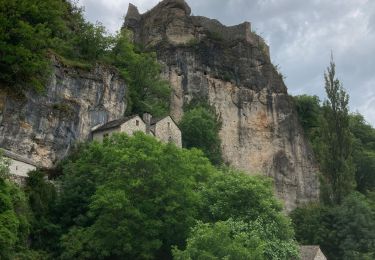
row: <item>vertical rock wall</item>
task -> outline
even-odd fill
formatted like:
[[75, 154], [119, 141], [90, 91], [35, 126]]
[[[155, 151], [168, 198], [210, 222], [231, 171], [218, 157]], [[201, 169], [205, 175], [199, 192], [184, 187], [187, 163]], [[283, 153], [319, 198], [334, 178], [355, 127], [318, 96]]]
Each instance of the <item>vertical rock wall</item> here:
[[140, 15], [135, 7], [131, 5], [131, 12], [126, 16], [124, 27], [133, 31], [135, 42], [157, 52], [158, 58], [165, 66], [164, 75], [170, 82], [173, 88], [171, 115], [178, 122], [183, 115], [183, 105], [194, 99], [204, 99], [214, 106], [218, 116], [222, 123], [221, 137], [224, 160], [234, 167], [252, 174], [264, 174], [271, 177], [275, 180], [276, 193], [284, 201], [286, 210], [290, 211], [299, 204], [318, 199], [319, 191], [317, 169], [312, 151], [306, 141], [291, 99], [287, 93], [287, 89], [280, 75], [270, 61], [269, 49], [262, 38], [250, 31], [250, 22], [237, 26], [227, 27], [214, 20], [202, 17], [190, 16], [190, 9], [184, 0], [164, 0], [147, 13]]
[[90, 136], [92, 126], [122, 117], [126, 106], [125, 100], [126, 88], [124, 81], [120, 79], [117, 73], [114, 69], [98, 65], [90, 71], [70, 68], [66, 68], [56, 60], [53, 60], [53, 73], [44, 93], [35, 93], [31, 91], [25, 93], [25, 97], [14, 97], [2, 91], [0, 97], [0, 147], [7, 149], [32, 160], [46, 167], [51, 167], [66, 155], [73, 144], [77, 142], [87, 140]]

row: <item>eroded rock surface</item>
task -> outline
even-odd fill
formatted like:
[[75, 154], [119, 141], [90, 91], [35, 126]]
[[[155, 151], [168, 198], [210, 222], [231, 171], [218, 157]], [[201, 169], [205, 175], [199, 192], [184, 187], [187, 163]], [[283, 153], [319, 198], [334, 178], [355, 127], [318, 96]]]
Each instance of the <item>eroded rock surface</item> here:
[[272, 177], [275, 181], [276, 192], [285, 204], [285, 208], [288, 212], [299, 204], [318, 199], [319, 191], [316, 165], [313, 154], [307, 143], [300, 125], [291, 99], [282, 78], [270, 61], [269, 49], [261, 37], [252, 32], [250, 23], [246, 22], [236, 26], [226, 27], [215, 20], [190, 15], [191, 10], [184, 0], [164, 0], [148, 12], [141, 15], [135, 6], [131, 5], [123, 26], [133, 31], [135, 42], [157, 52], [158, 58], [165, 66], [164, 75], [171, 83], [173, 88], [172, 105], [172, 115], [177, 122], [183, 116], [183, 105], [194, 99], [204, 99], [214, 106], [223, 126], [220, 133], [224, 158], [227, 163], [250, 174], [261, 173]]
[[54, 59], [53, 65], [53, 73], [45, 93], [39, 94], [30, 91], [22, 98], [11, 96], [3, 91], [0, 96], [0, 147], [7, 149], [37, 162], [45, 167], [51, 167], [66, 155], [73, 144], [79, 141], [87, 140], [90, 136], [92, 126], [119, 118], [124, 114], [125, 106], [125, 98], [126, 87], [124, 81], [120, 79], [115, 70], [104, 66], [97, 66], [90, 71], [84, 71], [79, 69], [67, 68]]

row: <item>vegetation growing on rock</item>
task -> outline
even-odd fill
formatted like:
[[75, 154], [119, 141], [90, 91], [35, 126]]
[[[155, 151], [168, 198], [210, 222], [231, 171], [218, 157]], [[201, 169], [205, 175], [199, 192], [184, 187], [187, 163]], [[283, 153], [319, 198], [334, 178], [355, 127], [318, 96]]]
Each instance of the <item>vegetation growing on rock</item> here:
[[0, 84], [12, 92], [20, 93], [29, 90], [43, 91], [51, 73], [50, 55], [55, 55], [63, 64], [86, 69], [98, 62], [116, 67], [129, 86], [129, 100], [128, 113], [139, 113], [148, 112], [158, 116], [166, 115], [169, 111], [170, 88], [168, 84], [160, 78], [160, 66], [157, 62], [155, 54], [143, 52], [132, 44], [128, 33], [121, 31], [115, 37], [108, 34], [103, 26], [99, 23], [93, 24], [84, 20], [82, 10], [69, 1], [61, 0], [48, 0], [44, 1], [32, 0], [19, 0], [11, 1], [1, 0], [0, 5], [0, 21], [1, 25], [0, 38]]
[[219, 165], [223, 162], [222, 158], [221, 149], [221, 142], [219, 137], [219, 133], [221, 126], [214, 109], [208, 105], [204, 103], [197, 103], [193, 102], [188, 106], [186, 107], [184, 115], [179, 125], [182, 135], [183, 146], [187, 148], [191, 148], [193, 147], [201, 149], [214, 165]]

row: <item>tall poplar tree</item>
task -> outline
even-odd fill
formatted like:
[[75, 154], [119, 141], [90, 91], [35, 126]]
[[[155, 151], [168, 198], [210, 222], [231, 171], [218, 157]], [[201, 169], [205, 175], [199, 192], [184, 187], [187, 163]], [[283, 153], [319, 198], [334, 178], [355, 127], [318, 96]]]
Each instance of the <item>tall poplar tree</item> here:
[[352, 158], [352, 138], [349, 126], [349, 110], [348, 106], [349, 100], [349, 96], [346, 92], [341, 83], [336, 77], [335, 64], [332, 57], [330, 64], [325, 74], [325, 88], [328, 99], [323, 104], [322, 134], [320, 158], [320, 165], [323, 179], [322, 184], [322, 198], [325, 203], [330, 204], [340, 204], [345, 196], [354, 189], [355, 183], [354, 177], [355, 173], [355, 169]]

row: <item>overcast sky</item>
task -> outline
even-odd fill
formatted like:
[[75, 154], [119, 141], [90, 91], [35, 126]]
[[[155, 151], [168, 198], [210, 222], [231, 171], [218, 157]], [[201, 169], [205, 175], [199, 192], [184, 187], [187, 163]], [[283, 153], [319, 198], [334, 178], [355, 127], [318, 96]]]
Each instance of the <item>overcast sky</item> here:
[[[364, 115], [367, 121], [375, 127], [375, 0], [187, 0], [194, 15], [200, 15], [217, 19], [225, 25], [232, 25], [247, 21], [251, 22], [253, 30], [265, 38], [270, 46], [271, 56], [273, 63], [281, 68], [290, 94], [308, 94], [317, 95], [324, 99], [324, 83], [323, 74], [329, 63], [331, 50], [333, 51], [336, 64], [338, 77], [350, 95], [350, 107], [353, 112], [357, 111]], [[115, 32], [121, 27], [129, 2], [137, 5], [141, 13], [150, 9], [160, 1], [156, 0], [79, 0], [79, 4], [84, 6], [86, 18], [93, 22], [99, 21], [105, 25], [110, 32]]]

